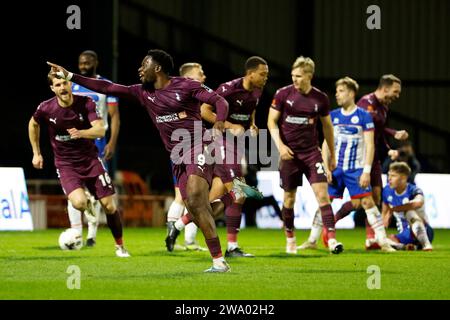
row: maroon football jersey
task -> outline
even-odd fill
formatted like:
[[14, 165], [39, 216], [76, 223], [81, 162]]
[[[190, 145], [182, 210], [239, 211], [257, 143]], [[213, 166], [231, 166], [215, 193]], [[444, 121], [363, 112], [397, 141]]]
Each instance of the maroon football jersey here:
[[256, 88], [251, 91], [245, 90], [243, 86], [243, 78], [239, 78], [222, 84], [217, 88], [216, 93], [217, 93], [226, 99], [229, 105], [229, 109], [227, 121], [228, 121], [234, 124], [241, 124], [246, 130], [249, 129], [251, 116], [257, 106], [263, 90]]
[[323, 117], [329, 115], [330, 109], [330, 104], [327, 95], [313, 86], [308, 94], [301, 94], [293, 85], [289, 85], [278, 90], [275, 94], [271, 107], [281, 112], [278, 124], [282, 141], [295, 153], [302, 153], [310, 151], [311, 149], [319, 147], [317, 124], [319, 117]]
[[68, 107], [61, 107], [58, 103], [57, 96], [41, 103], [33, 115], [34, 120], [41, 125], [45, 123], [48, 127], [49, 135], [54, 154], [56, 167], [67, 165], [73, 165], [79, 163], [85, 163], [92, 159], [98, 158], [98, 150], [93, 139], [72, 139], [66, 129], [74, 128], [81, 130], [90, 128], [93, 121], [101, 119], [96, 110], [96, 104], [91, 98], [82, 96], [74, 95], [74, 100], [72, 105]]
[[[221, 106], [217, 116], [217, 121], [226, 119], [228, 110], [228, 103], [220, 96], [204, 85], [197, 81], [182, 77], [170, 77], [170, 84], [164, 88], [158, 89], [144, 87], [142, 84], [127, 86], [112, 83], [107, 81], [89, 78], [74, 74], [72, 81], [81, 85], [93, 91], [124, 98], [133, 99], [145, 108], [159, 132], [166, 149], [170, 153], [175, 146], [179, 145], [180, 141], [176, 137], [172, 137], [174, 131], [180, 134], [187, 133], [191, 139], [191, 148], [196, 147], [196, 152], [202, 152], [203, 144], [197, 141], [198, 135], [200, 139], [205, 129], [201, 117], [200, 106], [199, 101], [212, 105]], [[186, 160], [189, 155], [182, 154], [182, 150], [175, 152]], [[171, 159], [174, 163], [179, 163], [180, 159]], [[194, 153], [190, 154], [191, 161], [193, 161]], [[197, 130], [196, 134], [193, 133]]]

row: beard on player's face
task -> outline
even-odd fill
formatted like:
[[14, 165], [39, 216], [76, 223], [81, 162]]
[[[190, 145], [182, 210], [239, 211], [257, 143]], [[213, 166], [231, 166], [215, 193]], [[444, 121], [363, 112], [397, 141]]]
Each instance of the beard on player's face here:
[[94, 67], [88, 68], [83, 68], [85, 67], [81, 68], [80, 67], [80, 72], [83, 76], [88, 77], [92, 77], [95, 73], [95, 69]]

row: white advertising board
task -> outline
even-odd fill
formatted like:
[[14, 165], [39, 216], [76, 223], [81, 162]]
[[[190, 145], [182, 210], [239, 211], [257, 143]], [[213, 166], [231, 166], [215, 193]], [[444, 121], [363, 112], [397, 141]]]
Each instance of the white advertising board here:
[[30, 210], [28, 195], [23, 168], [4, 168], [4, 167], [0, 169], [0, 231], [5, 230], [33, 230], [32, 216]]
[[[450, 174], [417, 174], [415, 179], [416, 185], [423, 190], [425, 197], [425, 208], [430, 221], [430, 225], [434, 228], [450, 228], [450, 201], [448, 201], [450, 194]], [[314, 215], [318, 207], [314, 194], [306, 178], [303, 175], [303, 186], [297, 188], [296, 201], [294, 211], [295, 217], [294, 224], [297, 229], [310, 229]], [[257, 173], [258, 187], [265, 196], [273, 195], [281, 209], [283, 201], [283, 191], [280, 187], [278, 171], [260, 171]], [[282, 222], [271, 207], [263, 207], [257, 211], [256, 221], [258, 228], [282, 228]], [[348, 216], [337, 223], [335, 228], [354, 228], [353, 212]], [[347, 189], [343, 199], [336, 199], [332, 202], [333, 212], [336, 212], [340, 208], [342, 204], [350, 199]], [[383, 174], [383, 183], [386, 183], [386, 176]]]

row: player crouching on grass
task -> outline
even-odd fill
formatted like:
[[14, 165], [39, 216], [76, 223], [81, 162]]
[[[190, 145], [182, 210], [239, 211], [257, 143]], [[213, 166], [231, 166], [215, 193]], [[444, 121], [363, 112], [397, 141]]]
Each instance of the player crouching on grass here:
[[103, 119], [96, 113], [96, 105], [91, 98], [72, 94], [71, 84], [68, 80], [56, 78], [50, 71], [48, 78], [50, 88], [56, 96], [41, 103], [29, 121], [29, 138], [33, 152], [32, 165], [37, 169], [43, 169], [44, 161], [40, 148], [40, 128], [41, 124], [47, 125], [55, 160], [55, 165], [62, 188], [74, 208], [82, 212], [87, 209], [87, 198], [85, 192], [85, 186], [95, 198], [99, 200], [105, 211], [108, 225], [116, 242], [116, 256], [121, 257], [130, 257], [123, 245], [122, 234], [122, 221], [114, 200], [115, 188], [109, 176], [98, 157], [98, 151], [93, 139], [105, 136], [105, 129]]
[[428, 223], [428, 218], [425, 212], [424, 199], [423, 191], [413, 184], [406, 182], [411, 172], [410, 167], [404, 162], [395, 162], [390, 165], [388, 175], [388, 184], [384, 187], [382, 195], [382, 213], [385, 227], [389, 225], [390, 218], [394, 215], [397, 221], [398, 234], [390, 236], [391, 245], [398, 249], [407, 249], [416, 247], [424, 251], [432, 251], [433, 230]]

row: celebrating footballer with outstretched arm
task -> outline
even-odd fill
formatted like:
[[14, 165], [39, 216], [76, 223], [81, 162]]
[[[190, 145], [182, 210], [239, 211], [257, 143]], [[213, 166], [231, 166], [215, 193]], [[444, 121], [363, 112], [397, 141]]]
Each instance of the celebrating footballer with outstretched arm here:
[[[171, 160], [175, 163], [174, 172], [177, 177], [181, 194], [189, 211], [194, 217], [195, 221], [202, 231], [213, 260], [213, 266], [205, 271], [210, 272], [228, 272], [230, 268], [223, 256], [214, 221], [212, 217], [212, 210], [208, 198], [209, 189], [212, 176], [213, 167], [205, 162], [204, 148], [206, 144], [202, 141], [193, 140], [195, 128], [200, 125], [202, 136], [205, 129], [201, 122], [199, 101], [215, 105], [217, 110], [217, 120], [213, 128], [223, 133], [224, 123], [228, 114], [228, 103], [220, 96], [197, 81], [181, 77], [174, 77], [168, 76], [173, 68], [173, 61], [171, 56], [163, 50], [155, 49], [148, 51], [138, 70], [140, 79], [142, 83], [130, 86], [121, 85], [98, 79], [93, 79], [70, 73], [60, 66], [50, 63], [53, 72], [58, 75], [95, 91], [135, 100], [146, 109], [159, 132], [166, 149], [171, 155]], [[173, 131], [178, 129], [187, 130], [191, 136], [189, 152], [180, 151], [175, 158], [171, 151], [179, 142], [171, 139]]]

